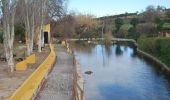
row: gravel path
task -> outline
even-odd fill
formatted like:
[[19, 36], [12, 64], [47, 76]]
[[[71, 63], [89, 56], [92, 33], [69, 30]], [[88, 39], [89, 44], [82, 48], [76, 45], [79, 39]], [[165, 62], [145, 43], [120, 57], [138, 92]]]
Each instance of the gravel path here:
[[40, 92], [40, 95], [38, 99], [41, 100], [72, 100], [72, 93], [73, 77], [73, 71], [72, 56], [66, 52], [65, 48], [64, 50], [60, 45], [57, 45], [57, 61], [51, 73], [48, 75], [47, 82], [44, 89]]

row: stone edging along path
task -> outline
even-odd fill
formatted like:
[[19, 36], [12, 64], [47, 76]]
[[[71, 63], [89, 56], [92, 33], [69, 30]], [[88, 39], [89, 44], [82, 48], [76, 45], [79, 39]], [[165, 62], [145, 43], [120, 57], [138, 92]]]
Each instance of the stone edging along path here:
[[11, 97], [6, 100], [31, 100], [29, 99], [33, 100], [36, 99], [37, 95], [44, 83], [47, 78], [47, 76], [50, 71], [52, 67], [55, 62], [56, 56], [54, 49], [54, 47], [51, 43], [50, 46], [51, 51], [48, 56], [42, 63], [24, 82], [12, 95]]
[[71, 47], [70, 49], [70, 44], [66, 42], [64, 43], [66, 43], [65, 46], [67, 50], [67, 52], [73, 55], [73, 59], [74, 71], [74, 76], [73, 74], [74, 78], [74, 81], [73, 86], [74, 84], [73, 89], [73, 100], [85, 100], [84, 93], [84, 81], [83, 76], [81, 72], [81, 68], [79, 63], [75, 56], [74, 51], [74, 49], [73, 51]]
[[139, 49], [137, 49], [137, 53], [142, 55], [143, 56], [144, 56], [150, 59], [161, 66], [161, 67], [165, 68], [168, 72], [170, 72], [170, 68], [165, 64], [155, 57]]

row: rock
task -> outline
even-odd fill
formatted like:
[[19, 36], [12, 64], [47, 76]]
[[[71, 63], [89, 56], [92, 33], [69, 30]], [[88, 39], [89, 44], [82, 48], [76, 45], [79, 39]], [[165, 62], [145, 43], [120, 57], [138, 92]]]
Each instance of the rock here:
[[84, 73], [90, 75], [94, 72], [91, 71], [87, 71]]

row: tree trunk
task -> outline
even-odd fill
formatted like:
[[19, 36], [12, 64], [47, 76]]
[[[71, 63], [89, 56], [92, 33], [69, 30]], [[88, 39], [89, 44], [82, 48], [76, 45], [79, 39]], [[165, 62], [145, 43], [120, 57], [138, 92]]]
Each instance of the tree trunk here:
[[32, 25], [31, 30], [31, 35], [30, 39], [31, 37], [30, 42], [30, 46], [31, 54], [33, 51], [33, 45], [34, 47], [33, 42], [35, 41], [33, 41], [35, 29], [35, 21], [34, 16], [35, 18], [34, 11], [33, 14], [31, 18]]
[[16, 5], [17, 1], [16, 0], [12, 0], [10, 4], [10, 2], [6, 0], [2, 0], [2, 4], [1, 8], [2, 6], [3, 20], [3, 26], [4, 44], [3, 42], [4, 46], [5, 54], [8, 66], [8, 70], [9, 68], [12, 73], [14, 70], [14, 66], [15, 68], [14, 63], [13, 54], [13, 50], [14, 34], [14, 21], [15, 15]]
[[34, 23], [35, 19], [34, 21], [35, 14], [34, 16], [34, 11], [31, 10], [34, 10], [34, 1], [25, 0], [25, 17], [24, 15], [25, 19], [26, 33], [25, 37], [26, 36], [27, 53], [27, 56], [31, 55], [31, 54], [33, 51], [33, 42], [34, 32], [35, 24], [34, 26], [35, 22]]
[[42, 48], [41, 39], [42, 28], [39, 29], [38, 40], [38, 52], [41, 52], [41, 46]]
[[39, 28], [40, 26], [39, 30], [38, 43], [38, 52], [41, 52], [42, 45], [43, 45], [42, 41], [42, 37], [43, 27], [43, 2], [40, 2], [40, 14], [39, 12], [40, 20], [40, 24]]
[[41, 49], [44, 45], [43, 36], [44, 38], [43, 34], [43, 30], [44, 18], [44, 9], [43, 11], [44, 7], [43, 5], [45, 4], [42, 2], [40, 2], [40, 13], [39, 11], [40, 19], [40, 27], [39, 31], [38, 44], [38, 52], [41, 52]]
[[9, 67], [11, 72], [15, 71], [14, 70], [14, 62], [13, 55], [13, 51], [12, 47], [9, 47], [9, 53], [8, 66]]

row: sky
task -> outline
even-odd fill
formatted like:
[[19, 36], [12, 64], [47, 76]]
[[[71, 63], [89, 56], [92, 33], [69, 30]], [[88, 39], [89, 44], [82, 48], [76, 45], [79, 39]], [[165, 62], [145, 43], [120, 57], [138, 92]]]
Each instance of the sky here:
[[109, 15], [114, 15], [124, 13], [126, 12], [133, 13], [137, 11], [141, 12], [142, 10], [146, 10], [145, 9], [148, 5], [152, 5], [156, 6], [159, 5], [167, 7], [165, 8], [170, 8], [170, 0], [69, 0], [68, 7], [69, 11], [73, 11], [81, 13], [90, 14], [92, 14], [98, 17]]

